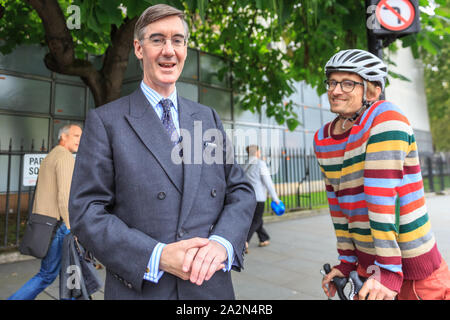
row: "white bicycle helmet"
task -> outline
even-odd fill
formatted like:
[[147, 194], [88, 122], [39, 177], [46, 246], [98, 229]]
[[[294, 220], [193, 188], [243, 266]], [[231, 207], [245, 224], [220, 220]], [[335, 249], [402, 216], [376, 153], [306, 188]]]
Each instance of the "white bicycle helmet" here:
[[358, 49], [350, 49], [348, 50], [342, 50], [331, 57], [325, 66], [325, 73], [328, 78], [330, 73], [339, 71], [356, 73], [364, 79], [371, 82], [374, 81], [379, 82], [383, 92], [385, 85], [385, 81], [387, 74], [387, 67], [381, 59], [369, 52]]

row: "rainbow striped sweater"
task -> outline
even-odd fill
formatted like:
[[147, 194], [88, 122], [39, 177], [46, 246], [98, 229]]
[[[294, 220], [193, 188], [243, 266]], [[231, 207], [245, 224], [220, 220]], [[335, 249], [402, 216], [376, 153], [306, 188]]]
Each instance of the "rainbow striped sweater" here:
[[366, 275], [378, 270], [381, 284], [399, 293], [403, 279], [414, 280], [424, 279], [440, 266], [441, 259], [431, 227], [425, 203], [424, 192], [417, 148], [412, 128], [400, 109], [387, 101], [378, 101], [363, 113], [350, 130], [340, 135], [333, 135], [332, 131], [335, 121], [328, 123], [316, 132], [314, 139], [314, 148], [319, 164], [324, 175], [331, 217], [335, 230], [340, 264], [336, 267], [346, 276], [353, 270], [357, 269], [359, 274]]

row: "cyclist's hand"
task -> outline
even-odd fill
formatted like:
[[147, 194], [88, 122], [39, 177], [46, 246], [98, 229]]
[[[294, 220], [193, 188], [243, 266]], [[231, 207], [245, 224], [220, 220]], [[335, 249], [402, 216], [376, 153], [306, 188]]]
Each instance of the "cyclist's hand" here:
[[336, 293], [336, 288], [333, 282], [331, 282], [332, 279], [337, 276], [338, 277], [344, 277], [343, 273], [339, 270], [335, 268], [334, 268], [323, 278], [322, 283], [322, 287], [324, 291], [325, 294], [329, 297], [334, 297]]
[[391, 290], [386, 287], [379, 282], [372, 278], [369, 278], [364, 284], [359, 292], [358, 296], [359, 300], [392, 300], [396, 298], [397, 292]]

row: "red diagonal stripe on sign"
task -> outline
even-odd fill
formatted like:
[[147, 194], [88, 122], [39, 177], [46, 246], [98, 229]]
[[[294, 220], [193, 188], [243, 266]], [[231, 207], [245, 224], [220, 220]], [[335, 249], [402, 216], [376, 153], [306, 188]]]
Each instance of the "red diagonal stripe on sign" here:
[[382, 0], [380, 8], [384, 5], [387, 8], [395, 15], [404, 23], [408, 23], [408, 21], [403, 17], [393, 8], [386, 2], [389, 0]]

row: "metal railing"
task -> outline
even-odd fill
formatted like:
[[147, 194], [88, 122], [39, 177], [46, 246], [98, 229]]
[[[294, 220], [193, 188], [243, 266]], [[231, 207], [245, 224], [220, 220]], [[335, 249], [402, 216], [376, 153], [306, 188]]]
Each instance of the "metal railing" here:
[[[313, 151], [300, 148], [261, 148], [261, 159], [265, 161], [268, 166], [277, 194], [280, 199], [286, 205], [286, 211], [293, 211], [317, 208], [322, 207], [327, 205], [327, 200], [325, 188], [321, 171]], [[236, 148], [236, 156], [238, 164], [243, 164], [249, 160], [245, 148]], [[271, 199], [267, 199], [265, 209], [265, 214], [271, 214], [270, 203]]]
[[[313, 153], [302, 149], [278, 148], [271, 148], [263, 151], [263, 157], [270, 169], [277, 193], [280, 199], [285, 203], [287, 211], [306, 209], [310, 209], [326, 205], [327, 200], [321, 173]], [[25, 187], [22, 180], [23, 178], [24, 158], [26, 154], [47, 153], [44, 142], [38, 151], [35, 147], [33, 142], [30, 148], [26, 150], [22, 142], [19, 150], [12, 150], [13, 143], [10, 138], [8, 150], [0, 150], [0, 249], [17, 247], [22, 236], [29, 210], [32, 205], [31, 201], [34, 191], [34, 187]], [[243, 164], [247, 159], [247, 154], [244, 149], [235, 148], [238, 163]], [[270, 214], [270, 198], [266, 204], [266, 214]]]
[[450, 153], [446, 153], [440, 152], [441, 153], [430, 154], [424, 155], [420, 157], [420, 161], [423, 180], [425, 192], [443, 193], [445, 189], [450, 188]]
[[[327, 198], [322, 175], [313, 151], [299, 148], [277, 148], [272, 147], [265, 149], [261, 149], [262, 159], [267, 163], [279, 198], [285, 203], [286, 211], [313, 209], [327, 206]], [[0, 145], [0, 249], [17, 247], [22, 236], [28, 212], [32, 205], [31, 201], [35, 186], [25, 187], [22, 182], [25, 154], [32, 153], [32, 154], [47, 153], [43, 140], [41, 148], [36, 151], [33, 140], [30, 148], [26, 150], [22, 142], [19, 150], [12, 150], [13, 143], [10, 138], [8, 150], [2, 150]], [[450, 186], [450, 153], [441, 153], [432, 155], [421, 155], [420, 160], [425, 191], [430, 192], [441, 192]], [[236, 161], [240, 164], [244, 164], [248, 159], [247, 153], [244, 148], [235, 148]], [[270, 197], [266, 203], [265, 214], [271, 214], [270, 203]]]
[[34, 140], [32, 140], [30, 148], [26, 150], [22, 139], [19, 150], [12, 150], [13, 142], [10, 138], [8, 149], [4, 150], [0, 149], [0, 248], [17, 247], [22, 235], [27, 217], [32, 205], [31, 201], [34, 191], [34, 187], [24, 187], [22, 181], [23, 177], [24, 157], [28, 153], [38, 154], [47, 152], [44, 139], [39, 150], [35, 150]]

